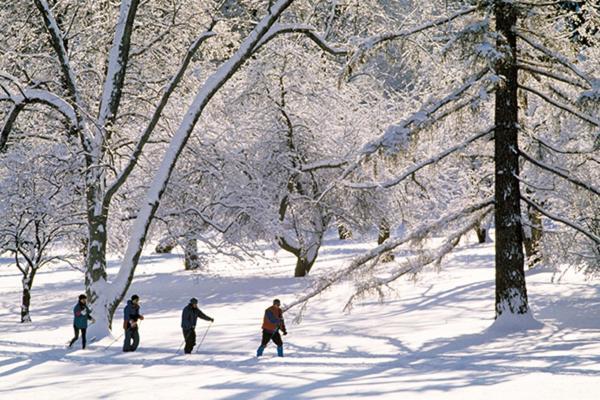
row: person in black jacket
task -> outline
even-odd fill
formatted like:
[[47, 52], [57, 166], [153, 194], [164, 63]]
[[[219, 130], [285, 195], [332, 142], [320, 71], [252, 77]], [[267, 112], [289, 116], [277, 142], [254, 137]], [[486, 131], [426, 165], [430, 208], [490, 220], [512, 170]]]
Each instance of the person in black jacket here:
[[183, 332], [185, 342], [185, 346], [184, 350], [185, 354], [190, 354], [192, 351], [196, 343], [196, 337], [195, 328], [198, 317], [207, 321], [214, 322], [214, 319], [204, 314], [198, 307], [198, 301], [196, 298], [192, 298], [187, 306], [183, 309], [181, 325]]
[[123, 348], [123, 352], [132, 352], [136, 350], [139, 344], [139, 339], [138, 320], [143, 320], [144, 316], [140, 314], [139, 295], [133, 295], [127, 303], [127, 305], [124, 310], [124, 316], [123, 327], [125, 331], [125, 338]]

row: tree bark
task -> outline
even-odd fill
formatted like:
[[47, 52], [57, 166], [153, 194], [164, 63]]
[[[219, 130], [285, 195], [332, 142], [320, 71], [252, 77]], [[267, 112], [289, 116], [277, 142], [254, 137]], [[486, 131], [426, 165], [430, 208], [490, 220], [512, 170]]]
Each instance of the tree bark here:
[[186, 238], [183, 245], [184, 249], [185, 261], [184, 259], [185, 270], [196, 270], [201, 268], [201, 265], [198, 253], [198, 249], [197, 240], [192, 238]]
[[344, 240], [351, 239], [353, 236], [352, 231], [349, 229], [343, 224], [339, 224], [338, 227], [338, 235], [340, 240]]
[[542, 215], [538, 210], [528, 205], [527, 210], [527, 217], [530, 226], [526, 227], [526, 235], [524, 235], [524, 240], [525, 252], [527, 260], [527, 264], [529, 268], [532, 268], [542, 260], [540, 249], [543, 231], [542, 230]]
[[[390, 236], [390, 224], [385, 218], [380, 221], [379, 229], [378, 242], [377, 240], [378, 245], [383, 244]], [[392, 252], [387, 252], [382, 254], [380, 260], [384, 263], [391, 262], [396, 258]]]
[[31, 289], [35, 275], [36, 270], [30, 267], [29, 272], [23, 277], [22, 282], [22, 294], [21, 317], [21, 323], [31, 323], [30, 309], [31, 293]]
[[177, 246], [177, 241], [174, 239], [170, 237], [163, 237], [156, 246], [155, 248], [155, 252], [159, 254], [164, 254], [171, 253], [173, 249]]
[[503, 79], [495, 93], [495, 214], [496, 236], [495, 252], [496, 286], [496, 319], [504, 313], [525, 314], [529, 312], [524, 269], [523, 238], [521, 218], [519, 177], [518, 132], [518, 85], [517, 48], [515, 31], [517, 22], [517, 8], [511, 3], [497, 0], [495, 4], [496, 29], [498, 33], [497, 46], [504, 54], [504, 58], [496, 63], [496, 73]]

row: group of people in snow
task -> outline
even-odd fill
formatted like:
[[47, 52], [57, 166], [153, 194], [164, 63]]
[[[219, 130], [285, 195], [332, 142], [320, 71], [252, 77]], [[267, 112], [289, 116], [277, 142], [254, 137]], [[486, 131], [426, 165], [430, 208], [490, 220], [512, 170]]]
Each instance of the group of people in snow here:
[[[256, 352], [257, 357], [261, 357], [267, 345], [271, 340], [276, 344], [278, 357], [283, 357], [283, 342], [279, 330], [286, 336], [288, 331], [285, 326], [280, 299], [274, 299], [272, 305], [264, 311], [261, 343]], [[133, 352], [138, 348], [140, 340], [139, 331], [140, 321], [144, 320], [144, 316], [140, 312], [140, 297], [134, 294], [125, 306], [123, 323], [124, 337], [123, 352]], [[195, 329], [198, 318], [211, 322], [215, 320], [204, 313], [198, 308], [198, 302], [197, 298], [191, 298], [189, 302], [183, 309], [181, 319], [181, 327], [185, 343], [184, 354], [190, 354], [196, 344], [196, 334]], [[81, 334], [82, 348], [85, 349], [87, 341], [86, 334], [89, 321], [95, 322], [87, 305], [87, 296], [82, 293], [73, 309], [74, 320], [73, 318], [74, 336], [70, 341], [67, 347], [72, 347]]]

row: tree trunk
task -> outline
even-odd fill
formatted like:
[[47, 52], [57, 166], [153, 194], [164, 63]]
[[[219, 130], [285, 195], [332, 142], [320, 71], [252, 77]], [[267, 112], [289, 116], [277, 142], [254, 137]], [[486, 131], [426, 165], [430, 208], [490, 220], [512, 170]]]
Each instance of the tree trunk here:
[[525, 314], [529, 312], [524, 270], [523, 239], [520, 204], [519, 169], [518, 146], [518, 73], [516, 60], [517, 54], [516, 38], [517, 8], [511, 3], [496, 0], [495, 9], [496, 29], [499, 35], [497, 47], [504, 50], [505, 57], [496, 64], [496, 72], [503, 80], [496, 91], [495, 98], [495, 214], [496, 236], [495, 252], [496, 286], [496, 319], [504, 313]]
[[481, 226], [481, 224], [479, 224], [475, 227], [476, 235], [477, 233], [478, 243], [482, 244], [487, 242], [487, 229]]
[[185, 261], [184, 259], [185, 270], [196, 270], [201, 268], [201, 265], [198, 253], [198, 249], [197, 240], [192, 238], [186, 238], [183, 245], [184, 249]]
[[21, 323], [31, 323], [30, 310], [31, 290], [35, 273], [35, 269], [30, 267], [28, 274], [23, 277], [22, 282], [22, 294], [21, 317]]
[[[383, 244], [390, 236], [390, 224], [385, 218], [380, 221], [379, 229], [378, 242], [377, 240], [378, 245]], [[391, 262], [396, 258], [392, 252], [387, 252], [382, 254], [380, 260], [380, 261], [384, 263]]]
[[338, 232], [339, 238], [340, 240], [344, 240], [351, 239], [353, 235], [352, 236], [352, 231], [347, 228], [344, 224], [339, 224], [338, 227]]
[[170, 237], [166, 237], [162, 238], [156, 246], [155, 248], [155, 252], [159, 254], [164, 254], [171, 253], [173, 249], [177, 246], [177, 242], [174, 238]]
[[542, 215], [538, 210], [528, 205], [527, 210], [527, 215], [529, 226], [525, 227], [524, 244], [528, 267], [531, 268], [538, 264], [542, 259], [540, 252], [540, 248], [542, 236]]
[[314, 264], [317, 258], [318, 252], [320, 245], [320, 243], [317, 248], [312, 251], [304, 252], [302, 250], [301, 255], [297, 256], [297, 260], [295, 270], [294, 277], [304, 277], [308, 275]]

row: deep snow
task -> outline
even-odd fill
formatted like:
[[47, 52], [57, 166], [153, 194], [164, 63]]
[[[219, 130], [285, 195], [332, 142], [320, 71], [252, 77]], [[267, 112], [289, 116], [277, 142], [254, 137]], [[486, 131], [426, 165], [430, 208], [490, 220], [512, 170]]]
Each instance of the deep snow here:
[[[339, 268], [351, 259], [372, 246], [357, 241], [341, 242], [328, 240], [309, 279], [291, 278], [295, 261], [280, 252], [277, 259], [242, 262], [227, 258], [211, 262], [208, 273], [184, 273], [179, 255], [145, 255], [130, 293], [139, 293], [146, 318], [141, 325], [141, 345], [138, 352], [122, 354], [120, 340], [107, 350], [110, 338], [91, 344], [87, 350], [66, 350], [64, 345], [72, 335], [70, 311], [82, 289], [82, 274], [65, 266], [55, 266], [39, 272], [33, 289], [32, 324], [19, 324], [20, 276], [16, 269], [6, 267], [11, 260], [0, 257], [0, 399], [292, 399], [296, 398], [327, 399], [360, 398], [411, 399], [578, 399], [597, 399], [600, 392], [600, 284], [570, 273], [559, 283], [551, 283], [553, 275], [549, 270], [534, 270], [527, 273], [530, 302], [536, 319], [543, 323], [529, 331], [511, 332], [503, 327], [493, 327], [494, 278], [492, 245], [464, 244], [442, 263], [442, 272], [426, 271], [414, 280], [402, 279], [393, 286], [397, 291], [383, 303], [368, 298], [347, 315], [341, 310], [350, 292], [350, 285], [338, 286], [310, 304], [300, 325], [292, 323], [296, 310], [286, 313], [289, 335], [284, 337], [286, 358], [278, 359], [271, 344], [261, 359], [253, 357], [258, 344], [262, 314], [274, 296], [291, 303], [317, 276]], [[216, 319], [199, 353], [188, 356], [174, 354], [183, 339], [179, 326], [180, 311], [191, 296], [198, 297], [203, 311]], [[199, 341], [208, 325], [201, 320], [197, 330]], [[120, 336], [121, 306], [115, 333]]]

